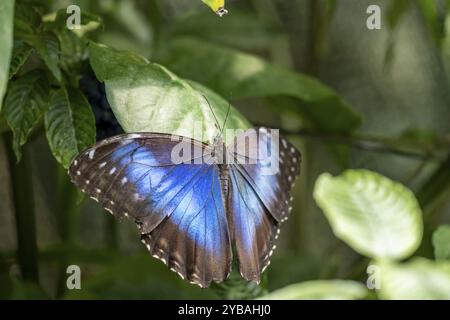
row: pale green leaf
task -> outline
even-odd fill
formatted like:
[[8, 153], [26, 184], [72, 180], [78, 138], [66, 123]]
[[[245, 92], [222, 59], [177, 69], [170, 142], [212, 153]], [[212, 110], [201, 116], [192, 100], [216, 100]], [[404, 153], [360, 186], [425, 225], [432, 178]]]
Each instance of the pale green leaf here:
[[[90, 54], [91, 64], [99, 80], [105, 81], [107, 97], [114, 113], [125, 132], [156, 132], [178, 134], [206, 142], [211, 142], [218, 133], [217, 126], [223, 125], [229, 107], [229, 103], [210, 90], [198, 84], [181, 79], [159, 64], [150, 63], [143, 58], [131, 53], [115, 50], [101, 45], [90, 43]], [[231, 106], [230, 113], [225, 128], [234, 129], [246, 129], [251, 126], [236, 109]], [[219, 125], [216, 125], [214, 114], [218, 120]], [[209, 107], [208, 101], [213, 110], [214, 115]]]
[[403, 259], [409, 256], [417, 249], [422, 239], [423, 229], [422, 213], [418, 203], [412, 192], [402, 185], [376, 173], [365, 170], [349, 170], [339, 176], [334, 177], [326, 173], [321, 175], [315, 184], [314, 198], [325, 214], [336, 236], [345, 242], [355, 250], [364, 255], [375, 258]]
[[367, 296], [368, 292], [364, 285], [358, 282], [346, 280], [319, 280], [315, 281], [309, 281], [291, 285], [274, 291], [267, 295], [259, 298], [263, 300], [346, 300], [363, 299]]
[[433, 243], [435, 255], [436, 259], [441, 260], [450, 260], [450, 225], [445, 225], [441, 226], [434, 232], [433, 237]]
[[85, 149], [91, 146], [95, 143], [95, 120], [90, 106], [87, 100], [79, 90], [74, 88], [61, 88], [52, 94], [49, 105], [49, 109], [45, 117], [45, 123], [47, 138], [52, 152], [55, 158], [66, 168], [68, 168], [73, 158]]
[[49, 84], [48, 80], [44, 72], [37, 70], [24, 75], [11, 83], [8, 89], [8, 93], [5, 100], [4, 114], [9, 126], [13, 132], [13, 149], [19, 162], [21, 155], [21, 148], [26, 142], [30, 133], [42, 117], [48, 106]]
[[0, 71], [0, 112], [2, 109], [2, 102], [6, 91], [9, 75], [9, 69], [11, 57], [11, 53], [13, 48], [13, 28], [14, 6], [14, 0], [2, 0], [0, 3]]
[[181, 76], [203, 83], [225, 97], [232, 98], [261, 97], [277, 97], [282, 96], [294, 98], [295, 106], [292, 110], [300, 116], [307, 119], [315, 126], [323, 130], [346, 132], [356, 129], [360, 124], [361, 120], [359, 116], [351, 110], [350, 106], [337, 95], [333, 90], [311, 77], [293, 72], [265, 61], [259, 57], [192, 38], [185, 37], [174, 40], [160, 56], [161, 61]]
[[436, 262], [421, 258], [415, 258], [410, 262], [402, 264], [383, 262], [379, 264], [380, 268], [381, 286], [379, 294], [382, 299], [401, 300], [450, 300], [450, 262]]

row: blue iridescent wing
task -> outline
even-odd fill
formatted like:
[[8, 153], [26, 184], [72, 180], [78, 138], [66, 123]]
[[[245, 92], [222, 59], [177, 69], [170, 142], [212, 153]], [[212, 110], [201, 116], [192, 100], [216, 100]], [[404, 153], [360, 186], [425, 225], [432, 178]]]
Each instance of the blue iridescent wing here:
[[[233, 224], [233, 237], [235, 241], [241, 275], [248, 280], [259, 282], [260, 275], [269, 264], [269, 259], [275, 247], [274, 242], [278, 236], [280, 223], [286, 220], [291, 209], [292, 201], [291, 193], [294, 182], [300, 171], [300, 153], [287, 140], [277, 135], [273, 135], [270, 129], [261, 128], [257, 129], [251, 129], [236, 137], [234, 145], [229, 148], [235, 161], [230, 167], [230, 188], [229, 209], [231, 213]], [[240, 141], [249, 136], [255, 136], [258, 143], [256, 148]], [[271, 148], [275, 140], [278, 148]], [[249, 159], [258, 160], [250, 164]]]
[[[107, 210], [117, 217], [130, 217], [136, 221], [142, 236], [142, 240], [153, 255], [158, 258], [184, 278], [203, 286], [208, 286], [211, 281], [223, 281], [229, 274], [231, 263], [231, 254], [230, 239], [219, 179], [218, 166], [211, 164], [210, 155], [212, 150], [206, 145], [194, 140], [174, 139], [172, 135], [145, 133], [140, 134], [126, 134], [107, 139], [80, 154], [73, 162], [69, 170], [72, 181], [84, 192], [97, 201]], [[180, 163], [173, 163], [172, 158], [172, 150], [181, 144], [188, 144], [184, 147], [191, 148], [191, 154], [202, 156], [202, 160], [197, 164], [190, 158]]]

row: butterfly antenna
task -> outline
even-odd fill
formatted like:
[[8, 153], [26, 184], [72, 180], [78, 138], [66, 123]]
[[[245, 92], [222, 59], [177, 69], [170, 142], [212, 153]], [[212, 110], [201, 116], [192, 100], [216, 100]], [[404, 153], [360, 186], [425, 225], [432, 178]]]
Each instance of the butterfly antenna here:
[[224, 129], [229, 115], [231, 108], [231, 104], [229, 104], [226, 116], [221, 130], [221, 134], [223, 134]]
[[211, 105], [205, 95], [202, 95], [205, 100], [207, 103], [212, 113], [215, 120], [217, 129], [220, 129], [218, 120], [213, 110]]

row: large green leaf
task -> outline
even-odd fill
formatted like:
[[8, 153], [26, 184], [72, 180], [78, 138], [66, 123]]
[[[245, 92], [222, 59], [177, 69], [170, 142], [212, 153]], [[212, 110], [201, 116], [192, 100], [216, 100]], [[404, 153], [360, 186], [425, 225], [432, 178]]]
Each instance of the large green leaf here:
[[326, 173], [321, 175], [316, 183], [314, 191], [314, 198], [325, 214], [336, 236], [345, 242], [361, 254], [375, 258], [401, 259], [407, 257], [415, 251], [421, 242], [423, 231], [422, 213], [417, 201], [411, 191], [402, 185], [371, 171], [363, 170], [349, 170], [339, 176], [334, 177]]
[[21, 148], [26, 142], [30, 133], [44, 114], [48, 106], [49, 84], [48, 80], [45, 74], [42, 70], [37, 70], [24, 75], [11, 83], [8, 89], [8, 93], [5, 102], [4, 113], [9, 126], [13, 132], [13, 148], [18, 160], [21, 158]]
[[[99, 80], [105, 82], [107, 97], [115, 114], [123, 129], [127, 132], [156, 132], [178, 134], [206, 142], [211, 141], [218, 134], [214, 114], [218, 120], [220, 127], [224, 123], [229, 106], [228, 102], [211, 91], [199, 84], [181, 79], [161, 65], [149, 62], [143, 58], [132, 53], [115, 50], [99, 44], [90, 43], [90, 54], [91, 64]], [[236, 109], [231, 107], [225, 129], [246, 129], [251, 126]], [[210, 109], [208, 102], [215, 113], [213, 114]]]
[[311, 77], [293, 72], [267, 62], [255, 56], [221, 46], [186, 37], [174, 40], [160, 57], [163, 63], [168, 66], [181, 76], [203, 83], [225, 97], [231, 98], [254, 97], [270, 97], [287, 96], [295, 99], [296, 105], [295, 111], [301, 116], [308, 119], [316, 127], [324, 130], [346, 132], [350, 131], [358, 127], [361, 121], [360, 117], [352, 111], [348, 104], [339, 97], [333, 90]]
[[410, 262], [403, 264], [398, 264], [387, 262], [383, 262], [379, 264], [380, 268], [380, 273], [381, 287], [379, 293], [381, 298], [385, 299], [404, 300], [423, 300], [428, 299], [437, 300], [439, 299], [446, 300], [450, 299], [450, 262], [442, 262], [440, 263], [421, 258], [416, 258]]
[[341, 280], [320, 280], [316, 281], [309, 281], [291, 285], [274, 291], [267, 295], [259, 299], [276, 300], [343, 300], [364, 299], [368, 294], [367, 289], [360, 282]]
[[446, 260], [450, 260], [450, 225], [445, 225], [441, 226], [434, 232], [433, 237], [433, 243], [435, 254], [436, 259], [443, 260], [448, 259]]
[[0, 70], [0, 112], [2, 109], [2, 103], [3, 99], [6, 89], [9, 76], [9, 69], [12, 49], [13, 47], [13, 28], [14, 6], [14, 0], [2, 0], [0, 3]]
[[45, 123], [47, 138], [52, 152], [56, 159], [66, 168], [68, 168], [72, 160], [77, 154], [95, 143], [95, 120], [90, 106], [87, 100], [79, 90], [74, 88], [65, 88], [63, 87], [52, 94], [49, 105], [49, 109], [45, 117]]

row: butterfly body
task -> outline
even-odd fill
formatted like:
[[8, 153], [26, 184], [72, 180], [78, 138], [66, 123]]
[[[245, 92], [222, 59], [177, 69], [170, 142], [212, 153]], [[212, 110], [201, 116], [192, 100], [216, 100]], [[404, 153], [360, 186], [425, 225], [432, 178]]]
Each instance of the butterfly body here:
[[[285, 138], [272, 139], [270, 128], [251, 129], [237, 136], [228, 147], [218, 135], [210, 145], [184, 137], [165, 134], [149, 133], [126, 134], [107, 139], [80, 154], [73, 162], [69, 170], [72, 180], [78, 187], [115, 216], [132, 218], [136, 222], [143, 242], [153, 256], [159, 259], [183, 278], [206, 288], [212, 281], [220, 282], [226, 279], [230, 272], [234, 246], [239, 263], [239, 270], [244, 279], [259, 282], [260, 275], [268, 265], [281, 224], [286, 219], [291, 208], [292, 198], [290, 194], [295, 178], [300, 173], [300, 154]], [[272, 159], [279, 170], [267, 170], [266, 159]], [[264, 152], [262, 146], [270, 147], [271, 153]], [[279, 142], [279, 151], [274, 146], [274, 141]], [[258, 141], [257, 146], [252, 145], [252, 141]]]

